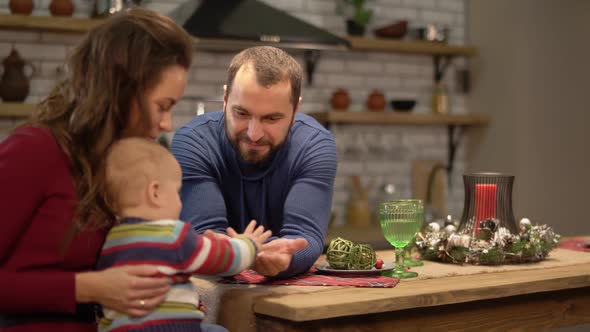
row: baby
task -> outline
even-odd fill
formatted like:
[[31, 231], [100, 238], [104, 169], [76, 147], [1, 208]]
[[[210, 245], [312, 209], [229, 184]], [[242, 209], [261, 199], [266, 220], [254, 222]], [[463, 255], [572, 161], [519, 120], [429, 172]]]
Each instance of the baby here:
[[215, 237], [210, 230], [203, 235], [196, 234], [189, 224], [178, 220], [182, 205], [179, 196], [181, 185], [181, 170], [173, 155], [157, 143], [141, 138], [126, 138], [117, 142], [111, 147], [106, 160], [106, 195], [107, 201], [118, 217], [118, 223], [109, 231], [96, 268], [103, 269], [111, 266], [129, 264], [150, 264], [157, 265], [162, 274], [169, 277], [172, 286], [164, 302], [159, 305], [147, 316], [135, 318], [105, 308], [104, 317], [99, 324], [99, 331], [131, 330], [136, 331], [172, 330], [177, 331], [227, 331], [220, 326], [201, 323], [205, 313], [199, 309], [199, 296], [189, 278], [191, 274], [202, 274], [227, 276], [234, 275], [248, 268], [254, 263], [258, 248], [270, 237], [271, 233], [252, 221], [243, 234], [238, 234], [229, 227], [228, 232], [231, 238]]

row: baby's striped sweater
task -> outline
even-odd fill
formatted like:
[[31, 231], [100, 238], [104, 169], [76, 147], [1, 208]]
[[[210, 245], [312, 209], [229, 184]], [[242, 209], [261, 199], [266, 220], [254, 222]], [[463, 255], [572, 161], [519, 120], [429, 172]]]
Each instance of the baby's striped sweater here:
[[199, 297], [194, 286], [189, 280], [190, 274], [198, 274], [228, 276], [237, 274], [251, 266], [254, 262], [257, 251], [255, 243], [246, 237], [227, 239], [218, 239], [197, 234], [188, 223], [177, 220], [158, 220], [152, 221], [136, 218], [126, 218], [110, 230], [103, 247], [97, 265], [98, 271], [113, 266], [147, 264], [158, 266], [162, 274], [168, 276], [173, 284], [164, 302], [148, 315], [140, 318], [135, 318], [104, 308], [105, 317], [99, 322], [99, 330], [113, 332], [140, 329], [144, 331], [159, 331], [174, 326], [175, 331], [184, 330], [199, 331], [200, 323], [205, 314], [199, 310]]

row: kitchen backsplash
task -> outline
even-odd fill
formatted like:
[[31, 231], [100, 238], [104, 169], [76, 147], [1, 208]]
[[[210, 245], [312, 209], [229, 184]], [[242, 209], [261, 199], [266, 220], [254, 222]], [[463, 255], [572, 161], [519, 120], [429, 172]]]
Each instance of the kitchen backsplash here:
[[[435, 159], [446, 162], [447, 154], [446, 126], [332, 125], [332, 129], [338, 146], [339, 160], [333, 207], [338, 225], [345, 222], [346, 203], [350, 194], [349, 175], [360, 175], [363, 183], [374, 182], [371, 198], [376, 198], [377, 190], [384, 182], [395, 184], [400, 197], [411, 197], [410, 163], [415, 159]], [[418, 102], [413, 112], [430, 113], [433, 72], [432, 57], [374, 52], [333, 52], [322, 52], [315, 72], [313, 86], [304, 86], [302, 111], [307, 113], [330, 110], [330, 96], [338, 87], [347, 89], [351, 97], [350, 111], [364, 111], [367, 97], [375, 88], [382, 91], [388, 101], [394, 98], [415, 98]], [[0, 30], [0, 59], [7, 56], [13, 45], [24, 58], [34, 63], [37, 71], [31, 81], [31, 90], [27, 102], [38, 102], [47, 94], [60, 76], [60, 70], [67, 53], [81, 37], [77, 35], [44, 32]], [[412, 27], [431, 23], [450, 26], [450, 44], [464, 44], [464, 0], [368, 0], [368, 6], [374, 9], [374, 17], [366, 33], [371, 35], [372, 29], [406, 18]], [[228, 65], [234, 53], [213, 53], [200, 51], [195, 53], [194, 62], [186, 92], [186, 96], [220, 99]], [[337, 8], [337, 0], [266, 0], [265, 2], [311, 23], [340, 35], [345, 35], [345, 23]], [[449, 194], [449, 210], [459, 218], [463, 205], [463, 186], [461, 177], [464, 167], [464, 147], [469, 136], [465, 136], [458, 150], [451, 181], [452, 185]], [[454, 71], [465, 65], [464, 59], [456, 58], [447, 71], [445, 80], [450, 89], [451, 113], [466, 113], [465, 95], [458, 93], [455, 86]], [[175, 108], [175, 127], [181, 126], [196, 114], [197, 101], [186, 99]], [[145, 6], [163, 13], [169, 13], [185, 0], [155, 0], [146, 2]], [[91, 7], [89, 0], [75, 0], [76, 10], [74, 16], [87, 17]], [[35, 15], [48, 15], [49, 0], [35, 0]], [[0, 121], [0, 136], [4, 137], [15, 123], [4, 119]], [[205, 110], [221, 109], [220, 102], [205, 102]], [[9, 13], [7, 0], [0, 0], [0, 13]], [[301, 53], [292, 54], [303, 64]]]

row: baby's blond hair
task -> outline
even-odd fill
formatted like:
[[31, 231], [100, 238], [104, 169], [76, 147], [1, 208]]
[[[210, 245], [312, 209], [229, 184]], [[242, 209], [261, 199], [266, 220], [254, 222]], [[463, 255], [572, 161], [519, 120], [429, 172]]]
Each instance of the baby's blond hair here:
[[123, 208], [136, 206], [142, 203], [142, 192], [146, 189], [150, 182], [161, 177], [166, 172], [166, 166], [170, 165], [167, 158], [175, 159], [168, 150], [159, 144], [148, 139], [135, 137], [136, 138], [125, 138], [117, 141], [110, 148], [107, 155], [105, 171], [106, 181], [106, 198], [109, 205], [115, 214], [119, 213]]

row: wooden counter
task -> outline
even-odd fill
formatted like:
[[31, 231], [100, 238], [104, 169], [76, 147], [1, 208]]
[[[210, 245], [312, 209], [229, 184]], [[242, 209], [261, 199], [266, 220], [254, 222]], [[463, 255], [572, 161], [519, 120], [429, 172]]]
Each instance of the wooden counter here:
[[[202, 280], [196, 281], [205, 293], [212, 294], [219, 307], [211, 319], [225, 326], [231, 331], [378, 331], [409, 330], [512, 329], [540, 329], [590, 323], [590, 253], [558, 249], [553, 251], [550, 259], [536, 264], [513, 265], [492, 267], [488, 266], [463, 266], [426, 262], [424, 267], [413, 268], [420, 274], [419, 278], [403, 280], [393, 289], [382, 288], [223, 285], [212, 283], [204, 285]], [[393, 251], [379, 251], [377, 255], [389, 261], [393, 255]]]

